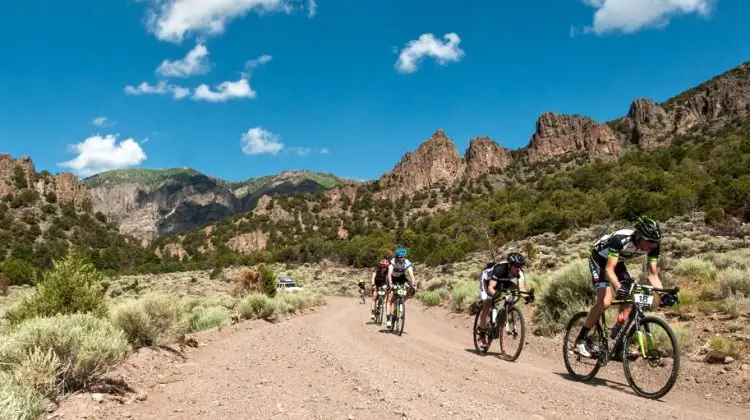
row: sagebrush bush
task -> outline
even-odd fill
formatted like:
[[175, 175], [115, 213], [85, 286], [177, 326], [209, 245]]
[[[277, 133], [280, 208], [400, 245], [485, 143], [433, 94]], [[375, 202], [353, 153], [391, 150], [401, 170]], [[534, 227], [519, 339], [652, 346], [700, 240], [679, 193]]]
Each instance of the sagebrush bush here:
[[0, 419], [17, 420], [33, 420], [38, 418], [43, 412], [45, 407], [49, 401], [42, 394], [31, 388], [18, 383], [10, 373], [0, 371]]
[[743, 300], [734, 296], [730, 295], [730, 296], [719, 302], [717, 306], [718, 310], [725, 314], [729, 316], [730, 319], [735, 319], [739, 317], [742, 313], [743, 306], [744, 304]]
[[476, 281], [463, 280], [454, 284], [452, 289], [450, 301], [451, 309], [456, 312], [467, 312], [471, 305], [478, 300], [479, 296], [478, 280]]
[[417, 293], [416, 297], [424, 304], [429, 307], [433, 306], [437, 306], [442, 305], [443, 299], [439, 293], [435, 291], [425, 291]]
[[8, 292], [8, 288], [10, 284], [8, 277], [7, 277], [1, 273], [0, 274], [0, 296], [6, 296]]
[[728, 297], [734, 295], [740, 295], [746, 297], [750, 297], [750, 270], [745, 270], [734, 268], [729, 268], [719, 272], [717, 277], [718, 289], [721, 297]]
[[236, 309], [244, 319], [265, 319], [274, 316], [275, 306], [270, 298], [264, 294], [256, 293], [252, 293], [244, 298], [237, 304]]
[[59, 358], [52, 348], [49, 348], [45, 351], [38, 347], [34, 347], [28, 354], [28, 357], [24, 359], [17, 365], [13, 367], [13, 375], [15, 380], [19, 383], [32, 388], [46, 397], [52, 398], [60, 392], [59, 385], [57, 378], [58, 374], [62, 367]]
[[578, 261], [550, 274], [544, 283], [542, 288], [537, 292], [536, 309], [533, 316], [533, 321], [535, 328], [535, 333], [545, 336], [554, 335], [562, 331], [569, 320], [577, 312], [589, 310], [595, 301], [595, 296], [588, 267], [586, 261]]
[[703, 282], [713, 280], [716, 276], [716, 269], [712, 263], [698, 258], [682, 258], [677, 264], [674, 269], [674, 274], [682, 278], [694, 281]]
[[182, 341], [188, 329], [187, 315], [180, 301], [174, 296], [158, 293], [150, 293], [140, 299], [123, 303], [115, 309], [111, 318], [112, 323], [124, 331], [130, 343], [136, 347], [153, 346], [161, 346]]
[[276, 286], [276, 275], [272, 269], [263, 264], [261, 264], [258, 268], [262, 285], [263, 291], [267, 296], [272, 298], [276, 296], [277, 291]]
[[26, 261], [13, 258], [9, 258], [0, 265], [0, 271], [6, 276], [11, 285], [22, 285], [26, 284], [30, 285], [34, 283], [36, 276], [36, 270], [32, 264]]
[[742, 269], [750, 269], [750, 248], [743, 249], [735, 250], [719, 253], [710, 253], [703, 257], [707, 260], [712, 262], [717, 269], [735, 268]]
[[230, 311], [226, 308], [221, 306], [212, 306], [208, 307], [202, 306], [196, 306], [190, 311], [189, 320], [189, 328], [191, 332], [197, 332], [216, 327], [230, 325], [231, 319]]
[[43, 278], [36, 286], [36, 291], [29, 296], [25, 296], [17, 306], [6, 314], [6, 319], [10, 325], [16, 325], [25, 320], [39, 316], [44, 317], [49, 317], [59, 314], [88, 313], [98, 317], [105, 317], [107, 313], [107, 305], [101, 285], [102, 275], [78, 253], [70, 252], [63, 260], [54, 262], [52, 269], [44, 273]]
[[709, 345], [709, 354], [707, 359], [721, 361], [728, 355], [736, 360], [739, 360], [744, 357], [747, 347], [743, 341], [730, 339], [720, 336], [716, 336], [711, 339]]
[[[45, 371], [52, 368], [41, 361], [51, 349], [59, 363], [57, 370], [57, 384], [61, 390], [75, 390], [86, 386], [110, 368], [124, 359], [132, 350], [124, 333], [108, 321], [89, 314], [73, 314], [71, 315], [58, 315], [48, 318], [34, 318], [23, 323], [14, 331], [1, 339], [4, 345], [0, 347], [0, 369], [12, 369], [25, 364], [29, 370]], [[34, 353], [37, 352], [37, 360], [27, 361]], [[38, 364], [34, 368], [31, 364]]]

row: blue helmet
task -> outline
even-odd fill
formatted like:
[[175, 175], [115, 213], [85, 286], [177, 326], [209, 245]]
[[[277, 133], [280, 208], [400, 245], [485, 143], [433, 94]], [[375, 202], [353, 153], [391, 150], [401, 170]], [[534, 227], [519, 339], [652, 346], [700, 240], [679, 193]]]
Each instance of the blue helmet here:
[[395, 250], [395, 255], [398, 257], [403, 257], [407, 256], [407, 250], [404, 248], [399, 248]]

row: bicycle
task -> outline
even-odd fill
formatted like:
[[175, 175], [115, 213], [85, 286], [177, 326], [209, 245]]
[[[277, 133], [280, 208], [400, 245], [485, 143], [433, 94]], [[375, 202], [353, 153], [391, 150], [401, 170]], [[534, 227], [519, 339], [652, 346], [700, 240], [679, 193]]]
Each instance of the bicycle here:
[[393, 286], [394, 299], [393, 306], [393, 311], [391, 319], [392, 321], [389, 330], [393, 333], [401, 336], [403, 331], [405, 320], [405, 296], [407, 295], [407, 291], [405, 285], [398, 284]]
[[377, 288], [377, 293], [375, 315], [375, 319], [374, 323], [378, 325], [382, 325], [383, 315], [385, 312], [385, 297], [387, 293], [387, 289], [386, 286], [381, 286]]
[[[474, 320], [473, 335], [474, 345], [477, 352], [483, 355], [487, 353], [491, 344], [492, 340], [500, 338], [500, 328], [504, 319], [505, 336], [514, 340], [518, 340], [518, 349], [511, 355], [504, 355], [504, 359], [510, 361], [515, 361], [520, 356], [525, 340], [525, 320], [522, 311], [518, 308], [515, 305], [521, 296], [525, 296], [524, 300], [526, 304], [532, 303], [535, 299], [535, 294], [533, 288], [530, 292], [525, 292], [515, 289], [498, 290], [492, 300], [492, 304], [488, 327], [485, 336], [487, 343], [485, 347], [479, 346], [479, 322], [481, 314], [482, 301], [478, 300], [474, 304], [478, 309]], [[503, 305], [501, 309], [497, 309], [497, 304], [503, 299]], [[516, 328], [516, 324], [520, 325], [520, 330]]]
[[[617, 330], [611, 350], [605, 332], [607, 326], [604, 312], [587, 338], [592, 355], [591, 359], [574, 352], [575, 344], [580, 328], [573, 333], [573, 327], [578, 323], [582, 325], [588, 313], [580, 312], [574, 315], [566, 326], [563, 348], [563, 355], [566, 368], [570, 375], [576, 380], [584, 382], [592, 380], [601, 368], [611, 360], [621, 360], [626, 378], [630, 387], [640, 396], [652, 399], [657, 399], [667, 394], [676, 382], [680, 364], [679, 344], [673, 331], [665, 321], [660, 318], [645, 315], [644, 311], [653, 304], [653, 292], [666, 292], [674, 297], [675, 303], [679, 303], [677, 295], [680, 288], [662, 289], [644, 285], [632, 285], [628, 299], [613, 300], [612, 305], [634, 305], [626, 322]], [[641, 385], [637, 383], [631, 370], [638, 361], [644, 361], [647, 368], [671, 368], [666, 384], [653, 392], [646, 391]], [[578, 374], [570, 363], [593, 359], [596, 363], [588, 374]], [[653, 332], [651, 328], [659, 326], [664, 333]], [[667, 344], [671, 345], [672, 351], [661, 349]], [[631, 345], [635, 347], [633, 351], [629, 351]], [[575, 356], [572, 360], [571, 355]]]

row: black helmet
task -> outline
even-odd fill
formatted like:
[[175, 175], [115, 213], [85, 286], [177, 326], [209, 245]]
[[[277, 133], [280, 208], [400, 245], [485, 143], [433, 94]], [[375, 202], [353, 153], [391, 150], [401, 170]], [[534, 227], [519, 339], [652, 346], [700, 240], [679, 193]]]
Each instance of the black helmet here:
[[523, 256], [519, 253], [515, 252], [510, 252], [507, 257], [507, 262], [510, 264], [515, 264], [523, 266], [525, 265], [525, 260]]
[[650, 241], [655, 242], [660, 242], [662, 235], [658, 222], [655, 221], [645, 216], [640, 216], [636, 221], [634, 227], [635, 231], [643, 238]]

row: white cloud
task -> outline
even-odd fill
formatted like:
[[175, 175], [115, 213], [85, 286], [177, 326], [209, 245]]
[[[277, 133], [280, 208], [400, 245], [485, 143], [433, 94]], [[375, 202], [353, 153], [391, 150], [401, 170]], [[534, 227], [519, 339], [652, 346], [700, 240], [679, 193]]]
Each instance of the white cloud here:
[[190, 94], [190, 89], [175, 85], [168, 84], [167, 82], [162, 80], [156, 85], [151, 85], [147, 82], [143, 82], [139, 85], [135, 87], [130, 85], [126, 86], [124, 90], [126, 94], [138, 96], [149, 94], [163, 95], [171, 93], [176, 101], [184, 98]]
[[594, 14], [593, 25], [584, 28], [584, 32], [600, 35], [610, 32], [620, 31], [626, 34], [633, 33], [641, 29], [651, 27], [661, 28], [668, 25], [671, 17], [683, 14], [696, 14], [706, 17], [711, 13], [716, 0], [582, 0], [586, 5], [597, 9]]
[[287, 152], [294, 153], [300, 156], [306, 156], [310, 153], [311, 149], [309, 148], [302, 147], [298, 147], [294, 146], [296, 147], [291, 147], [287, 148]]
[[252, 60], [248, 60], [245, 64], [245, 69], [248, 71], [254, 70], [260, 66], [269, 62], [272, 60], [272, 56], [268, 55], [264, 55]]
[[440, 65], [445, 65], [450, 62], [458, 62], [463, 58], [464, 52], [459, 46], [461, 41], [459, 36], [455, 33], [448, 33], [443, 36], [444, 42], [436, 39], [432, 33], [422, 34], [417, 40], [409, 41], [401, 52], [395, 66], [398, 71], [402, 73], [412, 73], [416, 71], [419, 64], [423, 57], [434, 57]]
[[197, 100], [202, 100], [210, 102], [224, 102], [231, 99], [252, 98], [256, 97], [256, 92], [251, 88], [247, 79], [242, 77], [240, 80], [232, 82], [233, 81], [226, 81], [218, 85], [216, 90], [212, 90], [212, 88], [205, 84], [198, 86], [195, 90], [192, 99]]
[[278, 135], [272, 133], [259, 126], [250, 129], [242, 135], [241, 140], [243, 154], [248, 155], [269, 154], [276, 155], [285, 147]]
[[315, 16], [317, 12], [317, 4], [315, 0], [309, 0], [308, 3], [308, 17], [311, 18]]
[[224, 33], [227, 24], [231, 21], [245, 16], [252, 11], [261, 15], [265, 13], [279, 11], [290, 13], [295, 9], [291, 6], [296, 0], [151, 0], [153, 7], [147, 14], [147, 23], [149, 30], [155, 34], [160, 40], [180, 43], [186, 35], [193, 34], [206, 36]]
[[322, 148], [320, 151], [321, 154], [329, 154], [330, 152], [331, 151], [327, 148]]
[[84, 177], [108, 170], [125, 168], [137, 165], [144, 161], [147, 157], [138, 143], [132, 137], [118, 143], [116, 135], [107, 135], [103, 137], [99, 135], [88, 137], [82, 142], [71, 146], [72, 151], [78, 153], [77, 157], [69, 161], [57, 165], [70, 168], [77, 174]]
[[207, 59], [209, 53], [207, 47], [199, 42], [191, 51], [190, 50], [183, 59], [174, 61], [164, 60], [155, 72], [165, 77], [187, 77], [193, 75], [204, 74], [210, 71], [211, 67], [211, 63]]
[[92, 120], [90, 124], [101, 127], [106, 127], [111, 126], [116, 124], [116, 121], [111, 121], [105, 116], [100, 116], [102, 117], [97, 117]]

